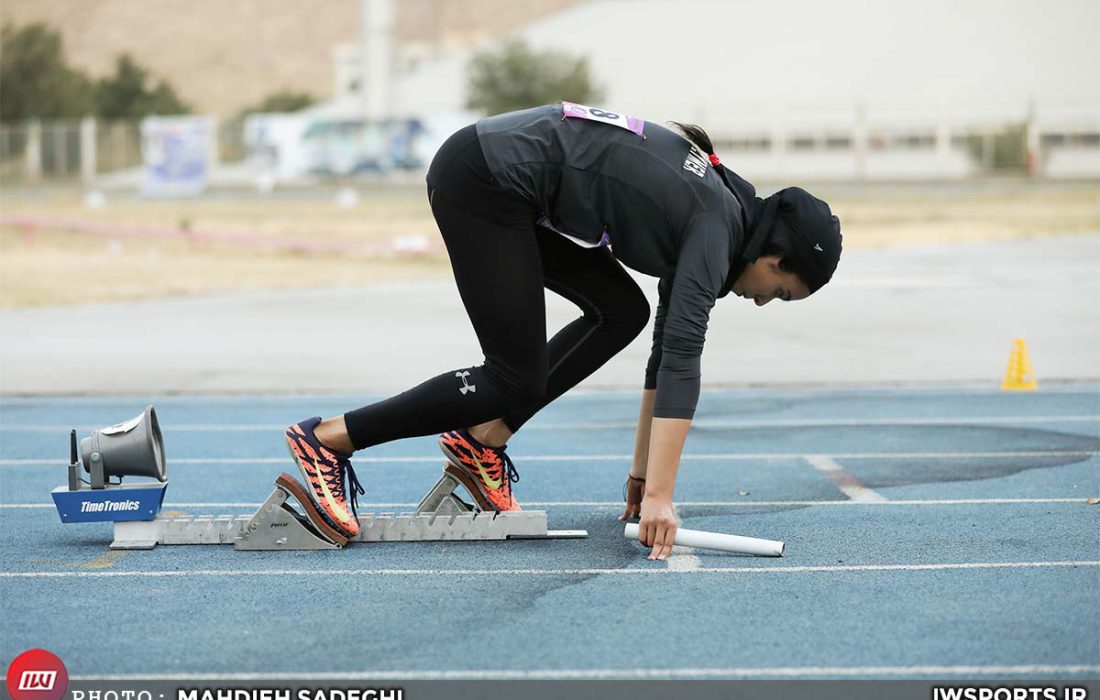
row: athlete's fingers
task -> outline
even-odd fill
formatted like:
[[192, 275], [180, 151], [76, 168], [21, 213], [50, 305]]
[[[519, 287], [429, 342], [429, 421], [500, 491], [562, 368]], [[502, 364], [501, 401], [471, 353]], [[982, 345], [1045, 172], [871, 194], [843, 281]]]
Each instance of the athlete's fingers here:
[[650, 554], [647, 556], [647, 560], [654, 560], [658, 559], [658, 553], [663, 546], [663, 544], [661, 540], [655, 538]]
[[666, 560], [671, 556], [674, 539], [674, 531], [666, 533], [665, 543], [657, 558], [660, 560]]
[[648, 559], [665, 560], [670, 556], [674, 542], [676, 530], [676, 524], [659, 526], [655, 536], [652, 550]]
[[664, 527], [658, 527], [657, 531], [652, 542], [652, 549], [647, 559], [652, 560], [659, 559], [659, 553], [664, 549], [665, 535]]
[[657, 557], [660, 559], [666, 559], [671, 555], [677, 529], [677, 525], [674, 523], [667, 528], [665, 535], [665, 543], [662, 553]]

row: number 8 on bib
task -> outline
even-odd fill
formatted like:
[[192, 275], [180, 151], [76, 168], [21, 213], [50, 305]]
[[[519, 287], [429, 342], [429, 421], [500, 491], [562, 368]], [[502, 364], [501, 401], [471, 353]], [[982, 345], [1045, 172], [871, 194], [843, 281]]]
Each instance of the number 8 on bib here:
[[570, 102], [562, 101], [563, 121], [567, 118], [579, 118], [603, 123], [622, 128], [644, 137], [643, 133], [645, 121], [641, 119], [621, 114], [613, 111], [592, 107]]

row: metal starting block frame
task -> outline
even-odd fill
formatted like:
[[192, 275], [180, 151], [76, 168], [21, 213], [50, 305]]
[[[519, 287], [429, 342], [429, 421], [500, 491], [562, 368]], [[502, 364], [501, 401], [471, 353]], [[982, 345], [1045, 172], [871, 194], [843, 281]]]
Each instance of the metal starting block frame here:
[[285, 472], [275, 481], [275, 489], [252, 516], [231, 515], [176, 517], [160, 516], [150, 521], [115, 522], [112, 549], [151, 549], [158, 545], [233, 544], [237, 550], [261, 551], [341, 549], [349, 542], [538, 539], [587, 538], [586, 530], [549, 530], [546, 511], [483, 512], [454, 494], [461, 483], [445, 471], [442, 477], [422, 500], [414, 513], [395, 514], [389, 513], [359, 515], [359, 535], [349, 540], [319, 520], [303, 487]]

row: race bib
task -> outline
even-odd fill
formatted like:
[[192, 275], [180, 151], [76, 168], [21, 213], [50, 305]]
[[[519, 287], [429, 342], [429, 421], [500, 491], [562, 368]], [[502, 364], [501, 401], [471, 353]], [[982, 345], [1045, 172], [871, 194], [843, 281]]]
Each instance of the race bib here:
[[551, 222], [548, 216], [542, 215], [536, 222], [536, 224], [568, 239], [574, 243], [584, 248], [610, 247], [611, 243], [610, 237], [606, 229], [601, 233], [601, 237], [599, 241], [595, 242], [588, 241], [572, 235], [555, 227]]
[[579, 118], [603, 123], [625, 129], [643, 137], [644, 120], [611, 111], [570, 102], [562, 101], [563, 118]]

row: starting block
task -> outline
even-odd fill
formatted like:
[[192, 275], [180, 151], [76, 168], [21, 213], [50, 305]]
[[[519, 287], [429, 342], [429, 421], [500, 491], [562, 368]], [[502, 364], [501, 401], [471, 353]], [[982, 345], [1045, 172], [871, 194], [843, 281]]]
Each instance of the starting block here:
[[112, 549], [151, 549], [158, 545], [232, 544], [238, 550], [256, 551], [341, 549], [351, 542], [538, 539], [574, 539], [587, 537], [586, 530], [549, 530], [546, 511], [487, 512], [463, 501], [454, 491], [461, 485], [456, 478], [446, 472], [420, 502], [415, 512], [398, 514], [387, 513], [359, 515], [359, 535], [350, 539], [327, 524], [310, 500], [305, 488], [289, 474], [283, 473], [275, 480], [275, 489], [252, 516], [233, 515], [173, 517], [159, 515], [153, 520], [115, 522]]

